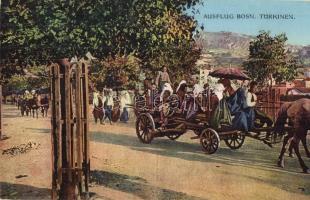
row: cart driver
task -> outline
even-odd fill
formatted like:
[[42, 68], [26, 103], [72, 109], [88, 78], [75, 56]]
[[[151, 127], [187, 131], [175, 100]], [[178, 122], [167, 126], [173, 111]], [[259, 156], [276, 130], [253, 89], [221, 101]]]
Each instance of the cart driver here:
[[245, 101], [246, 108], [244, 110], [247, 114], [247, 120], [248, 130], [252, 130], [250, 129], [254, 128], [255, 116], [255, 108], [257, 101], [257, 97], [255, 93], [256, 88], [257, 84], [254, 80], [253, 82], [250, 83], [250, 87], [248, 91], [247, 93], [246, 91], [246, 103]]
[[[246, 106], [254, 111], [254, 117], [253, 115], [250, 119], [250, 123], [249, 123], [251, 127], [259, 126], [263, 126], [265, 123], [268, 127], [271, 126], [272, 126], [273, 122], [271, 118], [269, 116], [255, 108], [255, 107], [257, 103], [257, 98], [256, 94], [255, 94], [258, 83], [254, 81], [253, 80], [250, 84], [250, 86], [248, 91], [246, 94]], [[261, 122], [258, 124], [256, 123], [255, 122], [256, 118], [257, 119]], [[255, 123], [255, 126], [254, 124]]]

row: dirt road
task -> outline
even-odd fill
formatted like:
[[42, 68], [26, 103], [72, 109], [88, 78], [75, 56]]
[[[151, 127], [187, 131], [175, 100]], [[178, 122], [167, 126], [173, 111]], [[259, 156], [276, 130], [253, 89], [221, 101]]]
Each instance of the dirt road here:
[[[302, 173], [296, 158], [286, 158], [286, 169], [280, 169], [275, 165], [281, 145], [270, 148], [259, 142], [247, 138], [244, 145], [241, 149], [234, 151], [229, 149], [222, 142], [219, 150], [214, 155], [204, 155], [198, 142], [190, 140], [192, 133], [188, 133], [174, 142], [166, 138], [156, 139], [149, 145], [140, 143], [136, 137], [133, 123], [125, 124], [118, 123], [111, 125], [96, 125], [92, 121], [90, 125], [91, 135], [91, 191], [94, 199], [201, 199], [221, 200], [226, 199], [232, 200], [255, 199], [284, 199], [297, 200], [310, 199], [310, 176]], [[15, 106], [4, 106], [3, 121], [3, 127], [5, 134], [11, 138], [0, 142], [0, 198], [50, 199], [51, 177], [51, 161], [50, 120], [46, 118], [35, 119], [28, 117], [21, 117]], [[31, 148], [24, 153], [15, 155], [2, 155], [3, 150], [32, 141]], [[306, 164], [310, 166], [309, 158], [305, 158]], [[305, 155], [303, 149], [301, 155]]]

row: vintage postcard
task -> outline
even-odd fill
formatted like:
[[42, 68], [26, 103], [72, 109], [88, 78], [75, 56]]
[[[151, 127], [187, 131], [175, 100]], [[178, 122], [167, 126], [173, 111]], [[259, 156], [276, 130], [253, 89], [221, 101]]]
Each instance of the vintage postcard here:
[[310, 198], [310, 158], [308, 129], [310, 128], [310, 0], [97, 0], [0, 0], [0, 199], [94, 199], [129, 200], [139, 199], [152, 200], [287, 200], [305, 200]]

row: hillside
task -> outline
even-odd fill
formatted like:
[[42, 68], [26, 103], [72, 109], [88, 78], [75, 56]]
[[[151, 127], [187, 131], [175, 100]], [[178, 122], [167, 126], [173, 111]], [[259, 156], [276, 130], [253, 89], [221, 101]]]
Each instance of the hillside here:
[[[212, 65], [217, 66], [241, 66], [243, 62], [247, 59], [248, 56], [249, 42], [255, 38], [255, 36], [229, 32], [201, 32], [196, 38], [197, 44], [203, 48], [203, 55], [201, 59], [198, 63], [203, 64], [203, 63]], [[287, 46], [288, 52], [295, 57], [301, 60], [304, 66], [310, 66], [310, 45], [306, 46], [294, 45], [288, 44]]]

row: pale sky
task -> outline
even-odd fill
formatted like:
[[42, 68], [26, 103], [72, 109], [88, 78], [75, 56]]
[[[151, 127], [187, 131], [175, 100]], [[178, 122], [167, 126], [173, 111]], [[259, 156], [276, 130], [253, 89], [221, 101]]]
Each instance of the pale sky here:
[[[228, 31], [252, 35], [257, 35], [260, 29], [261, 30], [271, 31], [272, 34], [286, 33], [288, 38], [288, 43], [293, 44], [306, 45], [310, 45], [310, 0], [205, 0], [202, 5], [195, 6], [199, 9], [200, 14], [196, 14], [195, 17], [199, 23], [204, 25], [205, 31], [213, 32], [224, 31]], [[291, 19], [262, 19], [260, 14], [268, 14], [279, 15], [287, 14], [294, 17]], [[217, 14], [225, 15], [229, 14], [235, 17], [232, 19], [221, 19], [218, 17], [206, 19], [205, 15], [215, 15]], [[237, 19], [237, 14], [252, 14], [256, 17], [253, 19]]]

